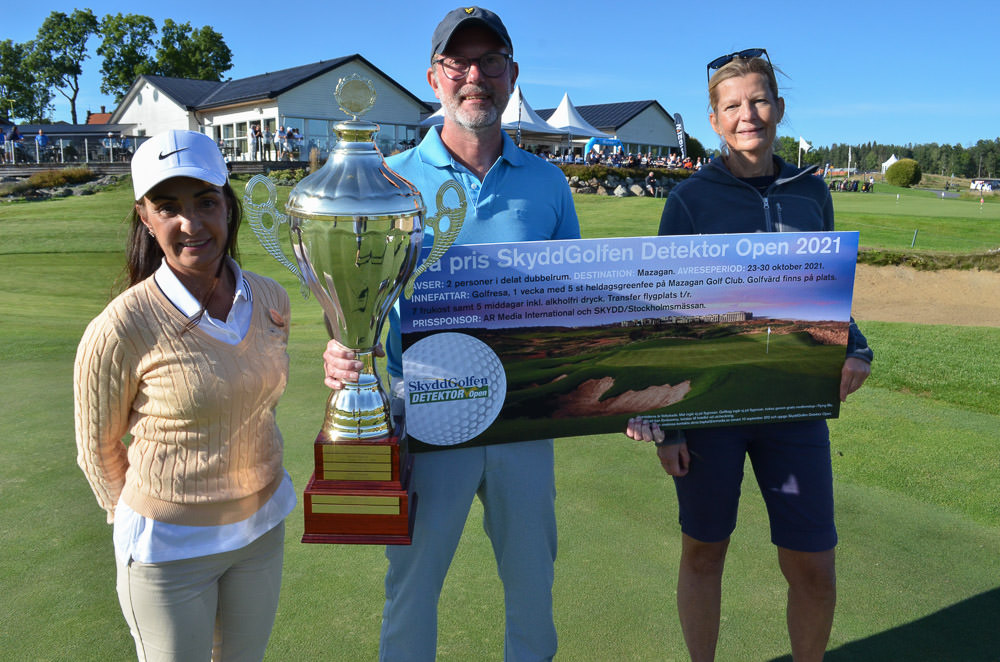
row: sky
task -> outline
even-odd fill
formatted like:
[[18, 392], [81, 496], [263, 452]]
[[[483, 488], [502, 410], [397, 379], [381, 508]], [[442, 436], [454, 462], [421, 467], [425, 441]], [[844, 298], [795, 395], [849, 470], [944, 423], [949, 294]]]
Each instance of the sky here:
[[[534, 109], [556, 108], [565, 93], [577, 105], [656, 99], [669, 114], [681, 113], [686, 131], [710, 149], [719, 145], [708, 121], [706, 63], [720, 55], [752, 47], [766, 47], [773, 63], [786, 74], [778, 79], [787, 112], [777, 135], [804, 139], [812, 145], [939, 143], [970, 145], [1000, 136], [1000, 87], [997, 83], [996, 12], [980, 1], [955, 0], [947, 3], [880, 1], [859, 3], [777, 2], [655, 2], [490, 0], [485, 6], [499, 14], [511, 34], [524, 97]], [[107, 1], [73, 4], [57, 0], [51, 3], [21, 3], [0, 25], [0, 38], [22, 43], [34, 38], [48, 13], [88, 6], [100, 20], [105, 14], [145, 14], [162, 26], [165, 18], [219, 31], [233, 54], [233, 68], [224, 75], [239, 78], [358, 53], [423, 101], [434, 99], [425, 77], [432, 31], [454, 3], [437, 1], [385, 0], [381, 3], [300, 1], [287, 6], [254, 0], [240, 2], [179, 0], [153, 5]], [[81, 122], [87, 110], [114, 109], [114, 99], [100, 93], [98, 38], [92, 38], [76, 105]], [[56, 92], [54, 120], [71, 121], [68, 101]]]

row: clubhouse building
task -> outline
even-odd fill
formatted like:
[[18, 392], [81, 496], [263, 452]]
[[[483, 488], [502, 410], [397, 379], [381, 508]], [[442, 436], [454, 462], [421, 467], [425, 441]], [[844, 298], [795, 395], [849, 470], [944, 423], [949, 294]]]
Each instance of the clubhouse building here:
[[[340, 109], [333, 95], [339, 81], [355, 73], [372, 81], [376, 92], [376, 105], [363, 118], [381, 125], [376, 143], [385, 155], [414, 146], [428, 127], [440, 104], [421, 100], [362, 56], [355, 54], [239, 79], [220, 82], [147, 75], [138, 76], [118, 106], [105, 118], [106, 124], [71, 125], [58, 123], [42, 126], [61, 150], [50, 150], [48, 161], [124, 160], [144, 138], [169, 129], [188, 129], [211, 135], [231, 161], [253, 160], [249, 136], [254, 124], [275, 134], [279, 127], [298, 130], [298, 159], [307, 161], [314, 148], [324, 159], [335, 143], [334, 124], [349, 117]], [[678, 149], [675, 126], [670, 114], [655, 100], [581, 106], [574, 109], [593, 132], [585, 136], [571, 130], [553, 131], [545, 121], [559, 109], [539, 110], [536, 124], [522, 132], [517, 122], [518, 136], [526, 149], [563, 153], [570, 150], [580, 155], [589, 137], [617, 139], [626, 152], [662, 154]], [[21, 133], [36, 132], [38, 127], [21, 126]], [[24, 152], [24, 161], [35, 161], [33, 153]], [[61, 148], [72, 144], [77, 148], [71, 152]], [[513, 136], [512, 125], [504, 124]], [[519, 103], [526, 104], [517, 93]]]

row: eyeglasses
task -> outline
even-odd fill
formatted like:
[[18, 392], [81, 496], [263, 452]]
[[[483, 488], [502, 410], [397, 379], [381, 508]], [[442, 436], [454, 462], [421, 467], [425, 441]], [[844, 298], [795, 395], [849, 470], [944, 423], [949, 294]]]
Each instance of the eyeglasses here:
[[508, 62], [512, 60], [512, 55], [499, 52], [488, 52], [477, 58], [472, 59], [459, 56], [445, 56], [433, 61], [433, 64], [439, 64], [447, 77], [452, 80], [462, 80], [467, 76], [473, 63], [477, 65], [481, 73], [485, 76], [495, 78], [504, 74], [508, 66]]
[[773, 67], [765, 48], [751, 48], [718, 57], [707, 64], [707, 76], [710, 81], [712, 72], [723, 67], [732, 61], [737, 58], [744, 59], [749, 59], [758, 58], [762, 56], [767, 60], [769, 66], [773, 72]]

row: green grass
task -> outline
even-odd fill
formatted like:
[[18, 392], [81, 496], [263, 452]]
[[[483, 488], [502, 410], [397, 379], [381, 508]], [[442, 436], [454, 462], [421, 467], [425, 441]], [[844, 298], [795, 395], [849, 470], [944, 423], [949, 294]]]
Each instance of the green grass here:
[[[877, 354], [872, 378], [831, 423], [840, 545], [838, 549], [839, 601], [828, 660], [995, 660], [1000, 646], [995, 617], [1000, 609], [1000, 455], [997, 451], [1000, 329], [860, 322]], [[133, 645], [116, 601], [110, 529], [75, 463], [71, 377], [73, 356], [84, 326], [105, 304], [121, 266], [122, 224], [130, 194], [123, 188], [93, 196], [27, 204], [0, 205], [0, 400], [4, 443], [0, 445], [0, 653], [2, 660], [133, 660]], [[561, 659], [586, 662], [686, 660], [673, 600], [679, 540], [674, 493], [650, 446], [613, 434], [559, 440], [556, 449], [560, 549], [554, 590]], [[385, 561], [381, 547], [301, 545], [301, 508], [289, 517], [282, 596], [267, 659], [277, 661], [310, 659], [373, 660], [376, 654]], [[748, 479], [727, 567], [719, 660], [782, 660], [788, 651], [784, 623], [784, 590], [756, 486]], [[440, 661], [459, 662], [500, 659], [503, 597], [476, 503], [441, 597]], [[300, 491], [312, 469], [311, 444], [326, 400], [318, 357], [326, 339], [316, 303], [299, 298], [294, 278], [257, 248], [249, 231], [240, 239], [247, 268], [279, 279], [292, 293], [291, 376], [278, 413], [287, 448], [286, 465]], [[592, 236], [654, 233], [662, 200], [578, 199], [585, 234]], [[985, 244], [997, 245], [995, 224], [977, 221], [978, 205], [940, 216], [883, 214], [878, 221], [905, 238], [913, 218], [926, 218], [928, 231], [951, 235], [941, 250], [962, 252], [967, 234], [947, 228], [980, 222]], [[952, 202], [927, 199], [923, 204], [949, 210]], [[878, 198], [854, 194], [863, 205]]]

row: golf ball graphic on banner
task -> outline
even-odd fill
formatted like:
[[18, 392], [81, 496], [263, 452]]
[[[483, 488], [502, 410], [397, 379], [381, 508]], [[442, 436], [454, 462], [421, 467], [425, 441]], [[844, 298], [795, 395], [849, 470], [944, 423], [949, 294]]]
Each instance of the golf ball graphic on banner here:
[[488, 345], [469, 335], [452, 332], [444, 332], [425, 337], [412, 345], [403, 353], [403, 366], [406, 391], [406, 432], [424, 443], [443, 446], [459, 444], [474, 438], [486, 430], [497, 417], [504, 403], [506, 392], [506, 375], [501, 361]]

